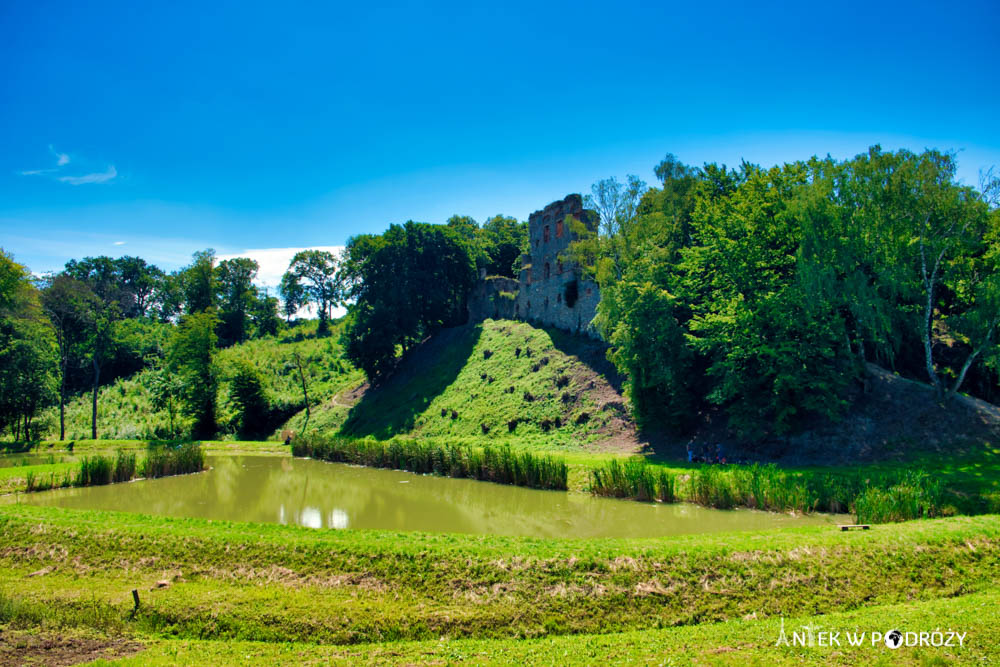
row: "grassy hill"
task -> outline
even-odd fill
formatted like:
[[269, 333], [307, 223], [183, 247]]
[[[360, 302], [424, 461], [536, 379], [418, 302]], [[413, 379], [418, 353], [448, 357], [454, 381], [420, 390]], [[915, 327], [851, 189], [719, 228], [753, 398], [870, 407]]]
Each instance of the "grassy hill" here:
[[[384, 439], [399, 435], [447, 438], [451, 440], [510, 440], [553, 448], [605, 448], [633, 450], [638, 446], [613, 367], [605, 360], [603, 344], [584, 337], [507, 320], [489, 321], [445, 330], [413, 350], [393, 376], [382, 387], [363, 386], [340, 393], [312, 409], [309, 431]], [[288, 421], [287, 427], [299, 432], [304, 424], [303, 412]]]
[[[240, 358], [251, 362], [261, 373], [270, 401], [290, 417], [285, 423], [275, 422], [274, 438], [284, 429], [385, 439], [397, 436], [443, 437], [452, 440], [516, 440], [520, 443], [562, 448], [583, 446], [633, 450], [638, 446], [613, 367], [604, 359], [604, 346], [594, 340], [520, 322], [488, 320], [482, 323], [444, 330], [411, 352], [398, 370], [382, 387], [366, 385], [363, 374], [344, 359], [337, 326], [329, 338], [315, 338], [315, 323], [308, 323], [281, 335], [248, 342], [220, 351], [217, 361], [220, 375], [219, 422], [224, 432], [235, 416], [227, 395], [233, 362]], [[107, 439], [146, 439], [171, 437], [169, 413], [154, 408], [152, 382], [155, 371], [147, 370], [99, 389], [98, 411], [99, 435]], [[75, 396], [66, 408], [67, 439], [90, 437], [90, 394]], [[306, 371], [311, 407], [308, 424], [294, 356], [298, 354]], [[58, 411], [53, 407], [44, 416], [50, 438], [58, 437]], [[175, 432], [187, 425], [183, 418], [175, 421]]]

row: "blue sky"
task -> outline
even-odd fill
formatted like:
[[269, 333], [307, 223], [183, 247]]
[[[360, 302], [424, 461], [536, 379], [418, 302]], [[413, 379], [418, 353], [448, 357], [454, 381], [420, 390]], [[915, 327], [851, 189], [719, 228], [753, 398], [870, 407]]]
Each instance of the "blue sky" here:
[[996, 84], [998, 3], [647, 3], [407, 3], [384, 5], [282, 2], [62, 3], [0, 2], [0, 244], [35, 271], [58, 269], [71, 256], [138, 254], [168, 269], [185, 264], [194, 250], [212, 246], [220, 252], [340, 245], [350, 236], [411, 219], [439, 223], [455, 212], [485, 218], [501, 212], [520, 218], [569, 192], [586, 192], [596, 179], [633, 172], [653, 183], [652, 167], [669, 151], [690, 164], [747, 160], [767, 165], [827, 153], [845, 159], [869, 146], [953, 149], [959, 151], [960, 177], [974, 184], [978, 168], [1000, 163], [1000, 88]]

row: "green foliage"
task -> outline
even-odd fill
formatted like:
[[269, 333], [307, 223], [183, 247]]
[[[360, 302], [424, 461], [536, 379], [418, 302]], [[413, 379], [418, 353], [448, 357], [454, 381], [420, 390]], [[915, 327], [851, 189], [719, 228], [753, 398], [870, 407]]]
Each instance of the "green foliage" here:
[[196, 443], [187, 443], [174, 447], [167, 445], [151, 444], [147, 449], [145, 458], [139, 468], [141, 476], [148, 478], [154, 478], [199, 472], [205, 469], [205, 456], [201, 446]]
[[200, 313], [216, 307], [217, 303], [217, 278], [215, 270], [215, 251], [210, 249], [193, 253], [193, 262], [180, 273], [180, 280], [184, 301], [184, 309], [186, 313], [192, 314]]
[[220, 262], [215, 269], [215, 279], [219, 292], [219, 316], [220, 320], [219, 333], [221, 343], [224, 347], [245, 341], [250, 335], [251, 314], [254, 309], [257, 294], [252, 284], [259, 268], [257, 262], [248, 258], [235, 258]]
[[[273, 429], [303, 408], [301, 389], [292, 356], [297, 353], [302, 359], [312, 402], [325, 404], [337, 393], [358, 385], [364, 376], [343, 359], [341, 349], [334, 338], [315, 338], [317, 323], [313, 321], [298, 326], [278, 336], [254, 339], [219, 351], [216, 356], [218, 391], [216, 422], [218, 431], [233, 438], [240, 422], [236, 404], [230, 397], [233, 369], [245, 361], [257, 371], [271, 408], [267, 416], [267, 429]], [[163, 363], [99, 389], [99, 404], [103, 435], [112, 438], [141, 439], [172, 439], [190, 436], [193, 421], [185, 409], [185, 375], [174, 372], [167, 358]], [[66, 438], [85, 438], [89, 428], [89, 397], [71, 397], [66, 408]], [[47, 437], [59, 437], [58, 426], [51, 428], [57, 412], [51, 409], [42, 413]], [[333, 325], [334, 332], [340, 331], [342, 324]], [[298, 428], [296, 420], [290, 428]]]
[[206, 311], [184, 315], [175, 329], [168, 356], [168, 369], [181, 379], [181, 397], [186, 414], [193, 419], [192, 433], [197, 437], [210, 437], [216, 432], [216, 407], [218, 383], [215, 363], [216, 339], [215, 329], [219, 321], [212, 309]]
[[941, 505], [941, 490], [939, 482], [923, 471], [915, 471], [907, 474], [900, 480], [890, 486], [873, 486], [866, 489], [855, 499], [854, 508], [857, 523], [879, 523], [898, 522], [940, 515]]
[[237, 411], [238, 427], [237, 433], [243, 439], [255, 439], [269, 432], [271, 406], [265, 391], [259, 371], [247, 361], [241, 359], [234, 363], [235, 368], [230, 380], [229, 391], [229, 396]]
[[[997, 331], [1000, 326], [1000, 266], [996, 262], [995, 212], [991, 212], [988, 180], [981, 193], [956, 183], [954, 157], [934, 151], [885, 153], [876, 145], [868, 153], [842, 163], [817, 159], [766, 169], [744, 163], [738, 172], [710, 164], [699, 170], [682, 164], [671, 154], [655, 170], [663, 185], [644, 192], [635, 178], [629, 187], [612, 180], [598, 182], [589, 203], [601, 212], [599, 233], [583, 233], [568, 254], [601, 282], [602, 295], [596, 324], [613, 347], [610, 358], [626, 376], [639, 423], [684, 431], [693, 416], [715, 404], [726, 410], [733, 431], [748, 440], [794, 431], [816, 416], [835, 420], [845, 411], [848, 389], [870, 359], [900, 367], [910, 375], [929, 379], [942, 396], [954, 394], [970, 372], [979, 378], [998, 356]], [[995, 387], [995, 375], [977, 386]]]
[[676, 502], [674, 475], [664, 470], [658, 470], [640, 457], [633, 457], [620, 464], [617, 459], [612, 459], [603, 465], [590, 470], [591, 479], [589, 489], [595, 495], [622, 498], [630, 498], [641, 501], [658, 500], [662, 502]]
[[32, 285], [26, 268], [13, 261], [12, 257], [0, 249], [0, 433], [9, 430], [14, 439], [32, 440], [36, 434], [38, 424], [34, 422], [37, 413], [54, 398], [56, 389], [57, 351], [55, 338], [42, 313], [38, 290]]
[[906, 469], [877, 472], [858, 469], [845, 473], [815, 471], [807, 473], [785, 471], [773, 465], [701, 465], [682, 475], [634, 456], [622, 463], [615, 458], [589, 469], [589, 492], [597, 495], [645, 501], [656, 499], [666, 502], [682, 500], [717, 509], [747, 508], [779, 512], [855, 511], [859, 523], [881, 523], [942, 515], [944, 498], [941, 482], [927, 471]]
[[97, 455], [84, 457], [80, 463], [80, 468], [77, 475], [74, 480], [74, 486], [87, 486], [106, 485], [112, 482], [114, 471], [114, 461], [109, 457]]
[[[444, 330], [417, 348], [381, 386], [370, 388], [352, 408], [345, 407], [338, 401], [314, 408], [309, 428], [354, 437], [373, 436], [382, 440], [407, 433], [426, 438], [475, 442], [504, 440], [548, 448], [578, 448], [619, 431], [616, 412], [609, 406], [602, 410], [597, 398], [615, 390], [616, 374], [603, 359], [605, 347], [590, 339], [551, 329], [540, 329], [526, 323], [503, 320], [487, 320], [483, 323]], [[301, 414], [288, 424], [296, 431], [302, 423]], [[596, 363], [606, 376], [591, 367]]]
[[286, 308], [311, 304], [315, 306], [319, 319], [318, 335], [328, 335], [331, 310], [343, 301], [345, 286], [345, 275], [341, 269], [341, 260], [331, 252], [316, 250], [305, 250], [297, 253], [293, 258], [281, 284], [282, 293], [286, 301]]
[[563, 460], [547, 455], [536, 455], [526, 451], [516, 451], [508, 446], [497, 448], [486, 446], [482, 448], [466, 447], [455, 444], [445, 445], [423, 441], [395, 439], [387, 441], [379, 441], [372, 439], [324, 438], [313, 436], [298, 436], [292, 441], [292, 455], [373, 467], [406, 470], [419, 473], [473, 479], [534, 488], [563, 490], [567, 488], [568, 467]]
[[453, 227], [411, 222], [402, 226], [392, 225], [383, 235], [354, 237], [348, 244], [348, 268], [354, 301], [349, 310], [349, 322], [344, 341], [347, 358], [364, 371], [371, 381], [377, 383], [386, 377], [397, 364], [397, 347], [405, 354], [413, 345], [444, 327], [462, 323], [466, 316], [466, 298], [475, 278], [475, 265], [468, 246]]

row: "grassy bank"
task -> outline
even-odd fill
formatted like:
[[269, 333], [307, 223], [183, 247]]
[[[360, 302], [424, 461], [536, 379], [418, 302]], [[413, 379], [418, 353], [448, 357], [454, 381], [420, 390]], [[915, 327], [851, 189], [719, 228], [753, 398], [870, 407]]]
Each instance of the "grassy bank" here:
[[[376, 643], [346, 646], [269, 642], [154, 639], [122, 649], [101, 635], [85, 637], [96, 644], [103, 638], [109, 655], [139, 651], [115, 664], [131, 665], [218, 664], [325, 664], [346, 665], [369, 664], [589, 664], [749, 665], [862, 665], [890, 663], [896, 665], [992, 664], [1000, 661], [1000, 590], [939, 600], [870, 607], [853, 611], [784, 619], [786, 633], [809, 627], [841, 632], [838, 646], [785, 647], [775, 645], [783, 626], [779, 619], [752, 619], [674, 628], [595, 635], [556, 636], [530, 640], [466, 640]], [[845, 632], [885, 632], [887, 621], [904, 631], [927, 632], [950, 628], [966, 633], [961, 646], [901, 648], [894, 652], [880, 643], [873, 646], [868, 634], [863, 645], [849, 646]], [[15, 630], [7, 633], [13, 641], [28, 645], [33, 637]], [[66, 635], [49, 632], [43, 639], [68, 641]]]
[[537, 455], [524, 450], [514, 450], [508, 446], [496, 447], [466, 447], [455, 445], [441, 445], [413, 440], [392, 440], [383, 442], [372, 439], [326, 438], [314, 436], [299, 436], [292, 443], [293, 456], [316, 458], [320, 460], [407, 471], [544, 489], [566, 490], [568, 470], [565, 462], [549, 455]]
[[[14, 505], [0, 508], [0, 579], [7, 622], [14, 627], [73, 628], [144, 636], [261, 641], [312, 641], [342, 644], [382, 641], [469, 638], [516, 639], [552, 635], [619, 632], [701, 624], [755, 615], [759, 618], [827, 613], [911, 601], [923, 601], [990, 590], [1000, 575], [1000, 517], [954, 518], [880, 526], [865, 533], [844, 533], [826, 528], [803, 528], [777, 532], [692, 536], [668, 539], [576, 541], [368, 531], [320, 532], [294, 527], [160, 518], [119, 513], [64, 510]], [[143, 604], [134, 620], [129, 620], [132, 588], [139, 589]]]

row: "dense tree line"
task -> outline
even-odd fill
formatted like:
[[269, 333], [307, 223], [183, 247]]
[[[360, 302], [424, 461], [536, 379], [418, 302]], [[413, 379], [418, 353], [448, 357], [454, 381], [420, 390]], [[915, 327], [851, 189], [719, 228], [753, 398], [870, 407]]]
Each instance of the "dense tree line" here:
[[[956, 182], [954, 155], [938, 152], [883, 151], [877, 146], [851, 160], [813, 159], [765, 169], [752, 164], [688, 166], [669, 155], [654, 169], [660, 184], [651, 188], [635, 177], [597, 182], [586, 203], [601, 219], [596, 233], [571, 220], [578, 238], [566, 255], [602, 286], [596, 324], [610, 346], [609, 357], [625, 377], [639, 423], [684, 431], [708, 408], [724, 410], [732, 427], [747, 438], [791, 432], [815, 416], [839, 418], [870, 361], [932, 384], [943, 403], [964, 390], [994, 401], [1000, 360], [1000, 179], [989, 171], [976, 189]], [[279, 301], [253, 286], [259, 266], [248, 257], [220, 261], [208, 250], [195, 253], [191, 265], [169, 274], [135, 257], [70, 260], [63, 271], [36, 281], [6, 253], [0, 259], [0, 428], [17, 437], [31, 437], [33, 417], [42, 406], [65, 403], [67, 395], [88, 390], [93, 400], [92, 436], [98, 436], [98, 386], [145, 368], [156, 368], [156, 403], [173, 415], [186, 415], [195, 435], [206, 437], [217, 431], [218, 349], [280, 330]], [[353, 236], [343, 254], [308, 249], [295, 255], [280, 285], [281, 310], [288, 320], [310, 306], [319, 318], [319, 335], [327, 335], [335, 307], [348, 306], [343, 342], [348, 358], [376, 384], [392, 372], [402, 355], [439, 329], [466, 321], [466, 298], [479, 273], [514, 276], [528, 239], [526, 224], [498, 215], [481, 224], [458, 214], [442, 225], [408, 222], [380, 234]], [[226, 370], [242, 435], [264, 432], [268, 400], [251, 364]]]
[[19, 440], [36, 436], [31, 421], [41, 408], [58, 402], [60, 438], [65, 438], [64, 406], [69, 395], [88, 390], [92, 399], [91, 436], [98, 437], [98, 387], [147, 368], [162, 369], [164, 381], [157, 383], [158, 403], [193, 416], [198, 435], [214, 433], [216, 373], [211, 362], [216, 347], [237, 344], [255, 336], [274, 335], [282, 324], [278, 312], [278, 300], [253, 286], [259, 265], [246, 257], [216, 262], [213, 250], [195, 253], [191, 265], [169, 274], [137, 257], [91, 257], [67, 262], [64, 270], [37, 279], [4, 252], [0, 261], [0, 403], [0, 430]]
[[737, 169], [711, 164], [695, 169], [669, 156], [655, 170], [662, 184], [650, 189], [633, 177], [625, 185], [612, 179], [596, 184], [588, 203], [601, 214], [600, 232], [582, 238], [570, 251], [600, 283], [603, 292], [596, 323], [612, 347], [609, 357], [628, 378], [631, 399], [641, 422], [684, 430], [706, 406], [721, 406], [733, 427], [747, 438], [791, 431], [812, 415], [836, 418], [845, 410], [849, 386], [863, 377], [865, 361], [872, 361], [933, 384], [943, 402], [971, 383], [988, 398], [993, 397], [1000, 351], [997, 341], [1000, 312], [998, 180], [988, 173], [978, 189], [956, 183], [954, 156], [938, 152], [885, 152], [877, 146], [851, 160], [814, 159], [766, 169], [745, 163]]
[[466, 298], [475, 280], [475, 253], [467, 238], [450, 223], [445, 226], [408, 222], [404, 225], [392, 225], [383, 235], [365, 235], [353, 237], [347, 247], [345, 273], [351, 302], [344, 342], [347, 357], [375, 383], [392, 371], [400, 354], [404, 354], [415, 344], [444, 327], [463, 323], [467, 317]]

